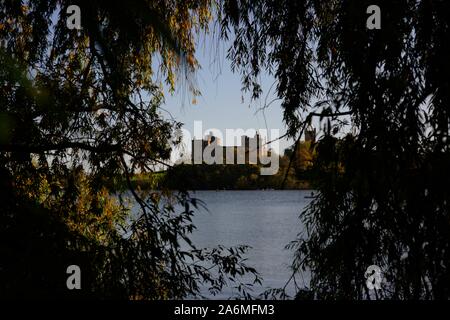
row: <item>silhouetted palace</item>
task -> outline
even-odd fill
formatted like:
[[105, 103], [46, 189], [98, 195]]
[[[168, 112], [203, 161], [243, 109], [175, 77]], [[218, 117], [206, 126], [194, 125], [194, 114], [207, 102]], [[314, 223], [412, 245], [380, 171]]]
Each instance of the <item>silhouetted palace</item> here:
[[[241, 136], [241, 146], [222, 146], [220, 139], [216, 137], [211, 133], [205, 136], [205, 139], [200, 140], [192, 139], [192, 149], [191, 160], [193, 164], [200, 164], [206, 161], [205, 156], [211, 155], [216, 161], [216, 157], [222, 156], [222, 163], [233, 164], [256, 164], [260, 162], [261, 156], [269, 154], [262, 137], [257, 132], [254, 137]], [[215, 162], [220, 164], [220, 161]]]

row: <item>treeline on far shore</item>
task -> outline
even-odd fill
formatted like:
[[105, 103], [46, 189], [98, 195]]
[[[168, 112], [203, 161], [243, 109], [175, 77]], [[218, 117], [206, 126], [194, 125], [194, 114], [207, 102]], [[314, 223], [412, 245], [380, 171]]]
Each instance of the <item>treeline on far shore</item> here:
[[[310, 189], [310, 182], [306, 180], [300, 180], [292, 172], [286, 176], [286, 168], [281, 168], [276, 175], [261, 175], [259, 165], [247, 164], [235, 165], [179, 164], [165, 171], [143, 174], [137, 174], [132, 178], [130, 182], [133, 188], [148, 190], [168, 189], [173, 190], [248, 190], [271, 189]], [[120, 190], [128, 189], [128, 185], [126, 181], [117, 181], [110, 188]]]
[[310, 184], [306, 181], [300, 181], [292, 174], [285, 175], [286, 171], [281, 168], [276, 175], [260, 175], [260, 166], [252, 164], [230, 165], [197, 165], [183, 164], [175, 167], [167, 172], [166, 186], [170, 189], [203, 190], [217, 189], [234, 190], [271, 189], [308, 189]]
[[299, 180], [291, 174], [286, 177], [281, 171], [274, 175], [260, 175], [260, 168], [256, 165], [247, 164], [233, 165], [180, 164], [166, 171], [154, 173], [135, 175], [131, 182], [134, 188], [158, 190], [165, 188], [175, 190], [248, 190], [271, 189], [310, 189], [310, 183], [305, 180]]
[[125, 179], [118, 181], [114, 181], [110, 182], [110, 189], [115, 190], [125, 190], [130, 188], [129, 183], [134, 188], [146, 190], [157, 190], [161, 189], [178, 190], [248, 190], [271, 189], [297, 189], [301, 190], [314, 188], [309, 170], [312, 166], [314, 155], [313, 145], [309, 142], [300, 142], [297, 148], [293, 146], [285, 151], [284, 155], [279, 157], [279, 169], [277, 173], [273, 175], [260, 175], [261, 164], [216, 164], [212, 165], [204, 164], [178, 164], [165, 171], [141, 174], [135, 174], [128, 183]]

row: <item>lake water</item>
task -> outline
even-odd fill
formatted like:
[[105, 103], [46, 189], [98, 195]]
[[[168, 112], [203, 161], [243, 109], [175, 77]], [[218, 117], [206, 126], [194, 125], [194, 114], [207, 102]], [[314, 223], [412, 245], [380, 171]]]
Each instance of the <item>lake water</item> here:
[[[206, 202], [209, 211], [203, 210], [196, 212], [193, 221], [197, 228], [192, 235], [193, 242], [199, 247], [211, 247], [216, 245], [233, 246], [244, 244], [253, 247], [247, 254], [248, 264], [256, 268], [263, 278], [263, 286], [255, 289], [259, 293], [263, 291], [268, 287], [275, 288], [283, 287], [291, 275], [289, 267], [294, 253], [285, 249], [286, 245], [296, 238], [297, 234], [304, 229], [298, 215], [310, 201], [307, 197], [311, 195], [311, 191], [286, 190], [268, 191], [250, 190], [252, 191], [198, 191], [192, 195]], [[227, 287], [220, 295], [212, 298], [225, 299], [231, 297], [234, 293]], [[287, 288], [288, 293], [293, 294], [293, 286]]]
[[[283, 288], [292, 274], [289, 266], [293, 259], [293, 252], [285, 249], [285, 246], [295, 239], [304, 228], [299, 218], [300, 213], [310, 201], [311, 191], [289, 190], [264, 190], [234, 191], [203, 191], [191, 192], [190, 195], [205, 202], [208, 210], [201, 208], [195, 211], [193, 222], [196, 228], [190, 238], [197, 248], [211, 248], [218, 245], [228, 246], [247, 245], [251, 247], [245, 256], [247, 265], [255, 268], [263, 278], [262, 286], [255, 287], [253, 294], [257, 295], [269, 288]], [[219, 295], [211, 296], [207, 290], [201, 290], [202, 294], [211, 299], [225, 299], [236, 297], [237, 293], [227, 286]], [[295, 295], [293, 283], [286, 288], [287, 293], [291, 296]], [[309, 279], [306, 275], [303, 280], [307, 283]], [[135, 210], [139, 210], [137, 204]]]

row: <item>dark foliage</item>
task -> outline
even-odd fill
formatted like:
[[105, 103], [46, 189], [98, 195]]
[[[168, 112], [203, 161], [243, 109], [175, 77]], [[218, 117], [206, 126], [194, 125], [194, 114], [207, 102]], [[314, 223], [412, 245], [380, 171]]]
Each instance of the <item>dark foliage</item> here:
[[[230, 0], [223, 3], [222, 29], [225, 37], [232, 37], [233, 43], [229, 53], [234, 69], [241, 71], [244, 90], [251, 90], [256, 98], [262, 93], [257, 79], [262, 71], [269, 70], [278, 80], [277, 88], [291, 136], [298, 137], [314, 116], [320, 118], [324, 131], [317, 146], [318, 156], [313, 169], [318, 185], [318, 195], [301, 215], [307, 228], [291, 246], [296, 252], [293, 267], [296, 272], [309, 271], [312, 277], [310, 287], [316, 298], [327, 299], [343, 298], [350, 299], [373, 298], [365, 285], [364, 271], [374, 263], [382, 268], [384, 279], [382, 290], [376, 293], [378, 298], [410, 299], [448, 299], [450, 295], [450, 196], [448, 184], [450, 180], [449, 110], [450, 88], [449, 76], [450, 70], [450, 2], [442, 0], [330, 1], [315, 0], [295, 1]], [[381, 8], [382, 30], [366, 29], [367, 7], [375, 3]]]
[[286, 177], [286, 173], [289, 161], [285, 156], [280, 159], [280, 168], [276, 175], [261, 175], [259, 166], [250, 164], [234, 165], [208, 165], [204, 164], [190, 165], [183, 164], [175, 166], [168, 170], [160, 185], [172, 190], [246, 190], [269, 189], [305, 189], [309, 187], [309, 181], [301, 180], [297, 180], [293, 169]]
[[[246, 298], [249, 286], [240, 286], [239, 277], [250, 272], [259, 283], [259, 277], [255, 270], [245, 265], [242, 256], [247, 247], [198, 249], [190, 241], [189, 236], [194, 228], [191, 219], [198, 202], [185, 193], [148, 197], [135, 191], [130, 180], [135, 171], [148, 172], [169, 158], [171, 149], [179, 140], [175, 133], [181, 124], [164, 119], [160, 106], [164, 99], [161, 87], [166, 82], [172, 90], [178, 74], [195, 96], [190, 76], [198, 66], [195, 58], [194, 31], [206, 30], [210, 15], [211, 1], [87, 1], [43, 0], [23, 1], [0, 1], [0, 180], [1, 190], [0, 233], [0, 296], [43, 298], [92, 298], [165, 299], [199, 295], [204, 288], [216, 294], [225, 285], [237, 287]], [[107, 191], [108, 180], [117, 181], [124, 177], [139, 208], [132, 217], [125, 198], [112, 195]], [[66, 267], [77, 263], [82, 269], [82, 291], [69, 293], [66, 286]], [[68, 5], [78, 5], [81, 10], [82, 30], [69, 30], [66, 26]], [[156, 56], [161, 63], [153, 63]]]

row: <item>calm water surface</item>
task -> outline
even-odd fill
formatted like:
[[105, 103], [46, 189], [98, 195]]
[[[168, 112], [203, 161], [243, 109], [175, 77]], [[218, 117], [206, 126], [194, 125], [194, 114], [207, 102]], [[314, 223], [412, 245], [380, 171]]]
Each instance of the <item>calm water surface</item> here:
[[[286, 245], [296, 238], [298, 234], [304, 229], [299, 217], [300, 213], [310, 201], [311, 191], [287, 190], [251, 190], [247, 191], [203, 191], [191, 192], [191, 196], [202, 200], [207, 205], [207, 210], [202, 208], [195, 211], [193, 222], [196, 228], [191, 236], [193, 243], [199, 248], [211, 248], [218, 245], [228, 246], [247, 245], [251, 247], [245, 256], [247, 259], [246, 264], [255, 268], [263, 278], [263, 284], [255, 289], [253, 294], [257, 295], [269, 288], [283, 288], [292, 273], [289, 267], [293, 257], [293, 252], [285, 249]], [[220, 295], [212, 296], [206, 290], [202, 290], [202, 294], [212, 299], [225, 299], [236, 297], [237, 293], [230, 288], [225, 288]], [[293, 284], [287, 287], [287, 294], [294, 295]], [[136, 210], [140, 208], [136, 205]]]
[[[278, 288], [284, 286], [291, 274], [289, 266], [294, 254], [284, 248], [288, 243], [296, 238], [297, 234], [304, 229], [298, 216], [302, 210], [310, 201], [307, 197], [311, 195], [311, 191], [286, 190], [274, 191], [255, 191], [198, 191], [192, 195], [206, 202], [208, 211], [202, 209], [195, 214], [193, 221], [197, 228], [192, 235], [193, 242], [199, 247], [211, 247], [217, 245], [232, 246], [244, 244], [252, 247], [247, 255], [248, 259], [247, 263], [257, 269], [263, 277], [263, 286], [255, 290], [261, 292], [267, 287]], [[233, 292], [228, 287], [218, 298], [225, 299], [232, 296]]]

